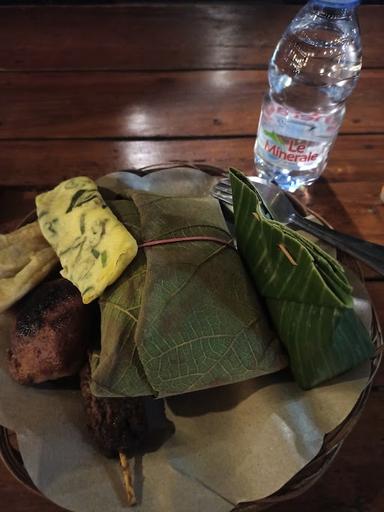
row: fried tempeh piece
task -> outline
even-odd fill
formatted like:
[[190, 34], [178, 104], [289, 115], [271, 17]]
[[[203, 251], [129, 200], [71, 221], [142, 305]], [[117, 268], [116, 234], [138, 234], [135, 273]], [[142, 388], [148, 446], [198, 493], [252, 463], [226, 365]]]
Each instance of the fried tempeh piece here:
[[30, 295], [17, 313], [16, 320], [11, 336], [10, 348], [8, 353], [9, 369], [12, 377], [18, 382], [24, 384], [35, 384], [76, 374], [84, 363], [88, 346], [88, 336], [90, 325], [90, 314], [89, 307], [83, 305], [80, 294], [76, 288], [68, 281], [64, 279], [58, 279], [41, 285]]

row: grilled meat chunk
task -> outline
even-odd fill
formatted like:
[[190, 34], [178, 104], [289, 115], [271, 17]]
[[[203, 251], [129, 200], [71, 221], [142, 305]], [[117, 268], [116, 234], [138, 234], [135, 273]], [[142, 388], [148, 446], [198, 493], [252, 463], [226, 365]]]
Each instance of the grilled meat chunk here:
[[70, 282], [64, 279], [59, 279], [42, 284], [28, 296], [16, 316], [16, 320], [11, 336], [10, 348], [8, 352], [9, 370], [12, 377], [21, 384], [36, 384], [76, 374], [84, 364], [88, 347], [90, 316], [90, 311], [82, 302], [80, 293]]

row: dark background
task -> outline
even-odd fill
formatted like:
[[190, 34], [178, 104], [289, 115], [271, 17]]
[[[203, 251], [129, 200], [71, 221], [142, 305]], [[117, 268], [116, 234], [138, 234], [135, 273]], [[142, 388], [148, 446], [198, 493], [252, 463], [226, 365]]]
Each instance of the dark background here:
[[[133, 3], [141, 3], [140, 0], [70, 0], [16, 0], [10, 1], [4, 0], [0, 0], [0, 6], [3, 5], [86, 5], [109, 4], [119, 4], [121, 5]], [[227, 0], [151, 0], [145, 3], [168, 3], [183, 4], [216, 3], [234, 3]], [[275, 3], [276, 4], [296, 4], [301, 5], [307, 3], [306, 0], [238, 0], [239, 4]], [[360, 4], [384, 4], [384, 0], [362, 0]]]

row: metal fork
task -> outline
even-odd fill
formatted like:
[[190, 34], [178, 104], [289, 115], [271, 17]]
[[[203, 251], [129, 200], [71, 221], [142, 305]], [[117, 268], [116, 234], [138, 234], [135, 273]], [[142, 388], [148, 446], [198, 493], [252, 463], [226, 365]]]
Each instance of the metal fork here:
[[[254, 187], [261, 197], [265, 206], [272, 218], [285, 224], [295, 226], [306, 231], [354, 257], [359, 259], [374, 269], [384, 276], [384, 246], [376, 244], [348, 235], [338, 232], [326, 226], [315, 223], [302, 216], [294, 207], [292, 203], [284, 192], [278, 187], [258, 177], [248, 177], [248, 181]], [[212, 196], [218, 199], [233, 211], [233, 205], [231, 187], [230, 183], [228, 179], [224, 179], [215, 185], [211, 192]]]

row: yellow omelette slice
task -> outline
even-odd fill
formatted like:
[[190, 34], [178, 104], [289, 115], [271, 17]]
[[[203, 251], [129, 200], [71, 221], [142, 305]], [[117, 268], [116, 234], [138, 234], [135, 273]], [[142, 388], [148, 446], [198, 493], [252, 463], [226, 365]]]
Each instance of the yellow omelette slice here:
[[39, 225], [44, 236], [56, 253], [59, 258], [63, 268], [61, 275], [71, 281], [80, 290], [84, 304], [88, 303], [100, 296], [107, 286], [113, 283], [120, 275], [137, 254], [137, 244], [135, 240], [124, 226], [115, 216], [103, 200], [94, 181], [87, 177], [76, 177], [61, 183], [51, 191], [36, 196], [36, 203]]

